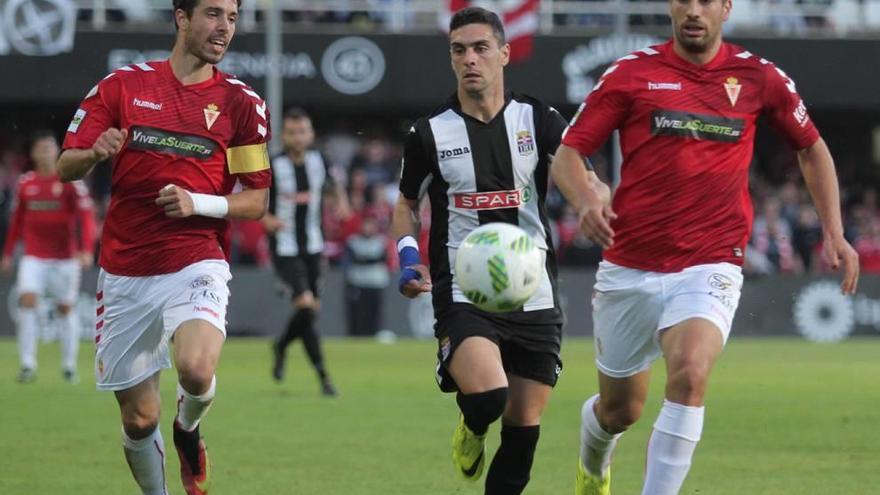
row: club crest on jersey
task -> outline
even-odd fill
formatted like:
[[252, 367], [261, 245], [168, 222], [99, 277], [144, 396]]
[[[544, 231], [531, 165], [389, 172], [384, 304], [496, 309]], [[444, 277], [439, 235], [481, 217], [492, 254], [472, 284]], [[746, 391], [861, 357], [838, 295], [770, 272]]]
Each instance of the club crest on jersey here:
[[518, 151], [521, 156], [526, 156], [534, 152], [534, 141], [531, 134], [529, 130], [524, 130], [516, 132], [516, 138]]
[[217, 105], [213, 103], [210, 103], [203, 109], [205, 117], [207, 129], [210, 130], [213, 125], [216, 121], [220, 114], [220, 112]]
[[730, 102], [732, 107], [736, 105], [742, 86], [735, 77], [728, 77], [724, 85], [725, 90]]

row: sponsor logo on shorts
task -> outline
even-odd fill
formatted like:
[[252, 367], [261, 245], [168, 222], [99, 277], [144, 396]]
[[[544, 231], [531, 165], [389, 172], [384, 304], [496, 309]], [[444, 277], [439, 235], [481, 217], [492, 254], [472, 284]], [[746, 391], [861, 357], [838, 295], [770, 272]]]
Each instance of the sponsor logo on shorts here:
[[448, 358], [450, 353], [451, 347], [450, 338], [446, 337], [441, 340], [440, 347], [441, 361], [445, 362]]
[[734, 282], [727, 276], [723, 274], [718, 273], [714, 273], [709, 276], [708, 281], [710, 287], [723, 291], [729, 292], [734, 286]]
[[209, 287], [213, 286], [213, 278], [207, 275], [203, 275], [198, 277], [191, 282], [190, 286], [192, 289], [196, 289], [204, 287]]
[[709, 291], [708, 294], [713, 297], [720, 301], [727, 309], [733, 311], [734, 309], [734, 305], [733, 296], [729, 294], [726, 294], [713, 291]]
[[459, 193], [454, 195], [454, 205], [456, 208], [476, 210], [491, 210], [509, 208], [517, 208], [531, 199], [531, 189], [527, 187], [522, 189], [503, 191], [482, 192], [470, 193]]
[[204, 301], [216, 304], [222, 304], [220, 297], [214, 291], [210, 290], [202, 290], [191, 293], [190, 298], [190, 302]]
[[205, 312], [210, 314], [216, 318], [220, 318], [220, 313], [210, 308], [202, 306], [195, 306], [194, 305], [193, 310], [197, 312]]
[[596, 350], [598, 355], [602, 355], [604, 351], [604, 347], [602, 341], [600, 337], [596, 337], [595, 340], [595, 344]]
[[745, 119], [727, 118], [716, 115], [709, 115], [667, 110], [657, 110], [652, 113], [651, 129], [652, 135], [678, 136], [702, 140], [708, 140], [724, 142], [738, 142], [742, 136], [745, 128]]
[[131, 139], [128, 144], [129, 148], [145, 151], [159, 152], [200, 159], [208, 159], [217, 150], [217, 143], [209, 139], [198, 136], [173, 133], [151, 127], [137, 126], [132, 129]]
[[562, 370], [562, 368], [561, 366], [557, 364], [555, 367], [555, 376], [557, 377], [561, 374]]

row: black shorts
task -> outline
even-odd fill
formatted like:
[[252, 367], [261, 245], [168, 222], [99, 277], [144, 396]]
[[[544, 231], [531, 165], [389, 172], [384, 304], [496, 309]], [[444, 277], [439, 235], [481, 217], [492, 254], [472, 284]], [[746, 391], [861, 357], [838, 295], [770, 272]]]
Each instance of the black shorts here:
[[274, 257], [273, 262], [276, 274], [291, 290], [293, 300], [307, 291], [311, 291], [315, 298], [319, 297], [322, 280], [322, 254], [308, 254], [307, 255]]
[[505, 372], [511, 374], [554, 386], [562, 369], [560, 350], [562, 334], [560, 324], [554, 322], [545, 324], [523, 323], [482, 311], [469, 304], [463, 303], [454, 303], [448, 309], [437, 315], [437, 321], [435, 325], [435, 335], [438, 341], [438, 353], [437, 380], [442, 392], [453, 392], [459, 390], [448, 370], [447, 366], [456, 349], [466, 338], [474, 336], [486, 337], [499, 347]]

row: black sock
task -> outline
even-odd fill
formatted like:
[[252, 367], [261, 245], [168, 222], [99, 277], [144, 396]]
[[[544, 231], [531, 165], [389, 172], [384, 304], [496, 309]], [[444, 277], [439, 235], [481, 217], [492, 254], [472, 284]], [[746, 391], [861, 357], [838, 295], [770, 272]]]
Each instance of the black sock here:
[[464, 394], [460, 392], [457, 394], [456, 399], [464, 418], [465, 423], [471, 431], [478, 435], [484, 434], [490, 424], [498, 419], [503, 413], [507, 399], [507, 386], [484, 392], [472, 394]]
[[323, 382], [327, 377], [327, 373], [324, 367], [323, 358], [319, 337], [314, 327], [314, 312], [310, 311], [311, 317], [304, 321], [300, 335], [302, 339], [305, 350], [314, 368]]
[[504, 425], [501, 431], [501, 443], [488, 470], [485, 487], [485, 495], [518, 495], [523, 491], [530, 478], [530, 473], [539, 436], [540, 425], [519, 427]]

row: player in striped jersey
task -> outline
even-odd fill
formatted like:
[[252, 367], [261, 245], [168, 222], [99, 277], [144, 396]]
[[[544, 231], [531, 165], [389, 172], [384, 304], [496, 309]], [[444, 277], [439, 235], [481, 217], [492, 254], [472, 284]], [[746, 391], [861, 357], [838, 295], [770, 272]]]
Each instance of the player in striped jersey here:
[[338, 209], [344, 215], [347, 210], [347, 203], [344, 191], [334, 179], [329, 166], [329, 161], [320, 151], [313, 149], [314, 133], [310, 116], [300, 108], [291, 108], [284, 115], [282, 137], [285, 153], [273, 158], [273, 184], [270, 192], [269, 211], [261, 221], [269, 234], [274, 267], [276, 274], [292, 292], [292, 304], [294, 312], [284, 330], [273, 343], [273, 358], [272, 377], [279, 382], [283, 379], [288, 346], [297, 338], [301, 339], [309, 359], [319, 378], [322, 394], [331, 397], [338, 394], [326, 370], [319, 336], [314, 324], [319, 308], [324, 244], [322, 226], [323, 201], [325, 192], [334, 195]]
[[[438, 340], [438, 381], [443, 392], [456, 391], [461, 418], [453, 437], [453, 462], [465, 479], [479, 480], [485, 461], [485, 439], [489, 425], [501, 417], [501, 443], [487, 473], [485, 494], [508, 495], [521, 493], [528, 481], [539, 432], [540, 417], [561, 370], [560, 351], [562, 317], [556, 290], [556, 267], [545, 203], [550, 155], [557, 147], [566, 123], [556, 111], [531, 97], [504, 91], [503, 71], [510, 53], [498, 15], [480, 8], [465, 8], [451, 17], [449, 41], [452, 64], [458, 83], [457, 92], [427, 118], [418, 119], [406, 139], [399, 200], [394, 211], [393, 228], [397, 237], [402, 269], [399, 286], [404, 295], [412, 298], [422, 292], [432, 292], [436, 319], [435, 334]], [[461, 292], [452, 269], [458, 245], [472, 229], [488, 222], [508, 222], [523, 228], [546, 253], [547, 264], [542, 285], [521, 310], [493, 315], [476, 309]], [[432, 217], [430, 237], [430, 274], [421, 261], [415, 238], [419, 201], [426, 192], [430, 200]]]
[[[112, 158], [112, 195], [103, 231], [97, 298], [98, 304], [95, 369], [98, 389], [114, 391], [121, 412], [123, 449], [133, 476], [143, 494], [166, 495], [163, 439], [158, 427], [160, 410], [159, 371], [171, 366], [170, 347], [174, 347], [174, 363], [177, 370], [177, 414], [173, 423], [174, 443], [180, 458], [182, 484], [188, 495], [205, 495], [211, 486], [211, 469], [198, 426], [212, 404], [216, 389], [215, 371], [225, 337], [225, 321], [230, 273], [228, 263], [229, 218], [258, 219], [265, 213], [271, 179], [266, 143], [270, 136], [265, 102], [243, 82], [216, 69], [234, 35], [240, 0], [173, 0], [176, 41], [169, 59], [123, 67], [110, 74], [88, 93], [69, 126], [58, 168], [62, 179], [73, 180], [88, 174], [97, 163]], [[243, 188], [233, 193], [237, 181]]]

